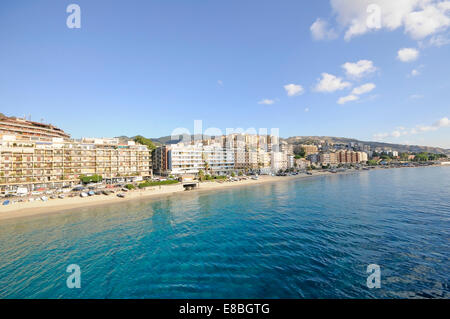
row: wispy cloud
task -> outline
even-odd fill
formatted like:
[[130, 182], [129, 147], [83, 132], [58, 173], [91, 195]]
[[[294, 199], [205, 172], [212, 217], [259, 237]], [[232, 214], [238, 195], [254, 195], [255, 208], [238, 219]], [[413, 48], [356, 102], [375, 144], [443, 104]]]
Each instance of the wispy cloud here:
[[264, 99], [260, 101], [259, 100], [258, 104], [267, 105], [271, 105], [275, 103], [275, 101], [271, 99]]
[[359, 99], [360, 98], [356, 95], [352, 94], [349, 95], [344, 97], [339, 98], [337, 102], [338, 104], [342, 105], [348, 102], [355, 101]]
[[412, 94], [409, 98], [412, 100], [416, 100], [424, 98], [424, 95], [418, 94]]
[[318, 18], [311, 26], [310, 28], [311, 34], [314, 40], [328, 40], [337, 38], [338, 35], [334, 29], [330, 28], [328, 22], [320, 18]]
[[450, 121], [446, 116], [437, 121], [431, 125], [425, 126], [427, 125], [418, 125], [414, 128], [410, 129], [407, 129], [403, 127], [397, 127], [394, 131], [390, 132], [380, 133], [374, 134], [373, 137], [377, 140], [382, 140], [390, 137], [397, 138], [402, 136], [413, 135], [426, 132], [432, 131], [436, 131], [442, 128], [446, 127], [450, 127]]
[[342, 105], [348, 102], [359, 100], [360, 98], [359, 96], [370, 92], [377, 87], [374, 83], [367, 83], [353, 89], [350, 95], [344, 97], [338, 98], [340, 99], [336, 102], [341, 105]]

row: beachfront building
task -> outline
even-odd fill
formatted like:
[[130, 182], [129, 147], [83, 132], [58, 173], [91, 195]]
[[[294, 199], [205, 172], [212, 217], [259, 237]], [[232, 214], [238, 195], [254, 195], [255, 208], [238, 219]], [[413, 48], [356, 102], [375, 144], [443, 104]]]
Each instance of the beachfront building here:
[[367, 162], [368, 161], [368, 157], [367, 153], [363, 152], [358, 152], [345, 150], [341, 150], [336, 153], [337, 155], [337, 162], [339, 163], [346, 164]]
[[62, 130], [54, 126], [53, 125], [35, 122], [24, 119], [12, 117], [0, 116], [0, 134], [5, 135], [17, 135], [38, 138], [60, 138], [67, 139], [71, 136]]
[[271, 155], [271, 166], [272, 172], [277, 172], [280, 170], [286, 170], [287, 168], [287, 161], [286, 154], [282, 152], [272, 152]]
[[311, 162], [303, 158], [298, 158], [300, 159], [295, 159], [295, 163], [294, 165], [297, 169], [302, 170], [304, 170], [308, 168], [311, 164]]
[[326, 152], [328, 153], [321, 153], [319, 157], [319, 162], [323, 165], [334, 165], [338, 164], [338, 159], [336, 153], [330, 152]]
[[292, 169], [295, 168], [295, 157], [292, 155], [288, 155], [286, 156], [287, 158], [287, 167], [288, 169]]
[[207, 169], [206, 173], [213, 175], [225, 175], [230, 173], [235, 169], [234, 150], [225, 148], [220, 144], [211, 144], [213, 145], [203, 146], [203, 160], [205, 163], [205, 169]]
[[176, 176], [197, 174], [202, 170], [205, 174], [220, 175], [224, 175], [230, 173], [235, 169], [235, 154], [233, 150], [226, 148], [220, 143], [205, 145], [198, 143], [194, 145], [186, 145], [180, 142], [179, 144], [160, 146], [153, 153], [153, 159], [156, 160], [154, 168], [156, 174], [167, 176], [171, 175]]
[[157, 175], [165, 175], [168, 169], [169, 161], [168, 163], [169, 156], [169, 152], [170, 148], [168, 146], [164, 145], [163, 146], [156, 148], [152, 153], [152, 159], [153, 173]]
[[103, 139], [89, 138], [78, 140], [68, 140], [63, 138], [35, 137], [30, 137], [22, 135], [0, 135], [0, 193], [12, 192], [19, 187], [26, 188], [30, 191], [40, 188], [51, 188], [77, 184], [82, 175], [91, 176], [96, 174], [102, 176], [104, 180], [112, 182], [119, 180], [141, 180], [152, 175], [151, 160], [150, 153], [146, 145], [137, 145], [133, 142], [119, 143], [119, 139]]
[[200, 170], [205, 170], [205, 163], [203, 155], [203, 145], [199, 143], [200, 144], [194, 145], [185, 145], [182, 143], [171, 145], [166, 147], [168, 148], [167, 155], [167, 167], [162, 171], [160, 175], [186, 175], [198, 174]]

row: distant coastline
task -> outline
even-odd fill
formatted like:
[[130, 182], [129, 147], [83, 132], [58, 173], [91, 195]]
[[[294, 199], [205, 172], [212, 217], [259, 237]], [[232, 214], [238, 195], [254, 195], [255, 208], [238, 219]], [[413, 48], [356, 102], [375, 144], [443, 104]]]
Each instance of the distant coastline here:
[[[321, 176], [339, 175], [364, 172], [361, 170], [346, 170], [348, 171], [334, 173], [327, 171], [315, 171], [312, 175], [280, 176], [260, 176], [258, 180], [245, 180], [237, 182], [227, 182], [223, 183], [213, 182], [205, 182], [201, 183], [199, 188], [190, 192], [186, 192], [181, 184], [160, 186], [142, 190], [135, 190], [127, 193], [126, 198], [120, 198], [114, 195], [106, 196], [103, 195], [84, 198], [77, 197], [50, 200], [46, 202], [39, 201], [31, 202], [21, 202], [6, 206], [0, 206], [0, 222], [12, 219], [46, 215], [48, 214], [67, 213], [76, 209], [96, 206], [113, 204], [144, 199], [158, 199], [163, 197], [182, 193], [187, 195], [191, 192], [203, 192], [245, 186], [261, 184], [312, 178]], [[372, 170], [378, 170], [384, 168], [378, 167]]]

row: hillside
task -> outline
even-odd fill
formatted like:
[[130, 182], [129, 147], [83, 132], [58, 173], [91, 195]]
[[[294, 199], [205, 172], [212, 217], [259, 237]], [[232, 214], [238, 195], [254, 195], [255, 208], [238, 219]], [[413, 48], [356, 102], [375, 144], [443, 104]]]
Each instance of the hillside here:
[[449, 155], [450, 153], [450, 149], [446, 149], [438, 147], [423, 146], [415, 145], [409, 145], [386, 143], [381, 142], [365, 141], [361, 141], [356, 139], [339, 137], [323, 136], [297, 136], [293, 137], [290, 137], [282, 140], [294, 145], [299, 144], [312, 143], [320, 141], [327, 141], [333, 144], [347, 144], [352, 142], [357, 143], [361, 143], [369, 146], [373, 149], [378, 148], [389, 148], [396, 151], [401, 152], [420, 152], [441, 153]]
[[[438, 147], [411, 145], [395, 144], [370, 141], [361, 141], [356, 139], [340, 137], [322, 136], [293, 136], [295, 137], [281, 138], [281, 140], [293, 145], [318, 143], [320, 141], [327, 141], [331, 144], [361, 143], [370, 146], [373, 151], [376, 148], [388, 148], [400, 152], [413, 152], [418, 153], [422, 152], [439, 153], [450, 155], [450, 149], [446, 149]], [[157, 146], [168, 144], [174, 144], [180, 141], [182, 139], [179, 139], [172, 141], [170, 135], [157, 138], [150, 138], [153, 143]], [[135, 137], [119, 136], [118, 138], [122, 141], [134, 140]]]

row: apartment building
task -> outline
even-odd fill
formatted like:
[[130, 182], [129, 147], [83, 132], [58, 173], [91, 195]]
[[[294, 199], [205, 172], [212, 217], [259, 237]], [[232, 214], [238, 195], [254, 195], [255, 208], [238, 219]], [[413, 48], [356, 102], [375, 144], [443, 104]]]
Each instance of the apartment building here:
[[337, 162], [340, 163], [358, 163], [365, 162], [369, 159], [367, 153], [363, 152], [348, 151], [344, 150], [341, 150], [336, 153], [337, 155]]
[[226, 148], [220, 143], [205, 145], [202, 142], [194, 145], [187, 145], [181, 143], [173, 145], [158, 147], [153, 153], [153, 158], [157, 161], [154, 163], [155, 173], [162, 175], [171, 175], [178, 176], [188, 174], [197, 174], [202, 170], [205, 174], [222, 175], [229, 173], [235, 169], [235, 152], [231, 149]]
[[0, 135], [0, 192], [12, 191], [18, 187], [26, 187], [29, 191], [42, 187], [57, 187], [78, 183], [80, 176], [85, 175], [89, 176], [94, 174], [101, 175], [103, 179], [112, 182], [119, 179], [141, 179], [152, 175], [151, 160], [150, 153], [146, 145], [136, 145], [133, 141], [122, 145], [118, 139], [92, 139], [68, 140], [61, 138], [52, 138], [30, 137], [19, 135]]
[[205, 163], [203, 155], [203, 144], [189, 145], [184, 145], [183, 143], [173, 144], [175, 145], [168, 146], [167, 161], [167, 167], [165, 171], [163, 171], [161, 175], [175, 175], [194, 174], [198, 174], [200, 170], [205, 170]]
[[287, 158], [285, 153], [281, 152], [272, 152], [271, 155], [271, 168], [273, 172], [277, 172], [280, 170], [286, 170], [288, 167]]
[[321, 153], [319, 157], [319, 162], [323, 164], [321, 165], [334, 165], [338, 163], [338, 158], [336, 153], [328, 152], [330, 153]]
[[5, 135], [18, 135], [30, 137], [55, 138], [62, 138], [67, 139], [71, 136], [62, 130], [52, 125], [30, 121], [23, 119], [12, 117], [0, 116], [0, 134]]
[[170, 148], [168, 146], [164, 145], [163, 146], [156, 148], [152, 153], [152, 159], [153, 173], [157, 175], [165, 175], [168, 169], [169, 152]]
[[295, 162], [294, 167], [295, 165], [297, 169], [303, 170], [308, 168], [311, 164], [311, 162], [303, 158], [299, 158], [301, 159], [295, 159]]
[[311, 155], [313, 154], [317, 154], [318, 152], [318, 147], [314, 145], [301, 145], [301, 146], [305, 151], [305, 156]]
[[205, 163], [205, 169], [207, 169], [207, 173], [214, 175], [224, 175], [229, 173], [235, 169], [234, 150], [225, 148], [220, 144], [212, 144], [214, 145], [203, 146], [203, 159]]

